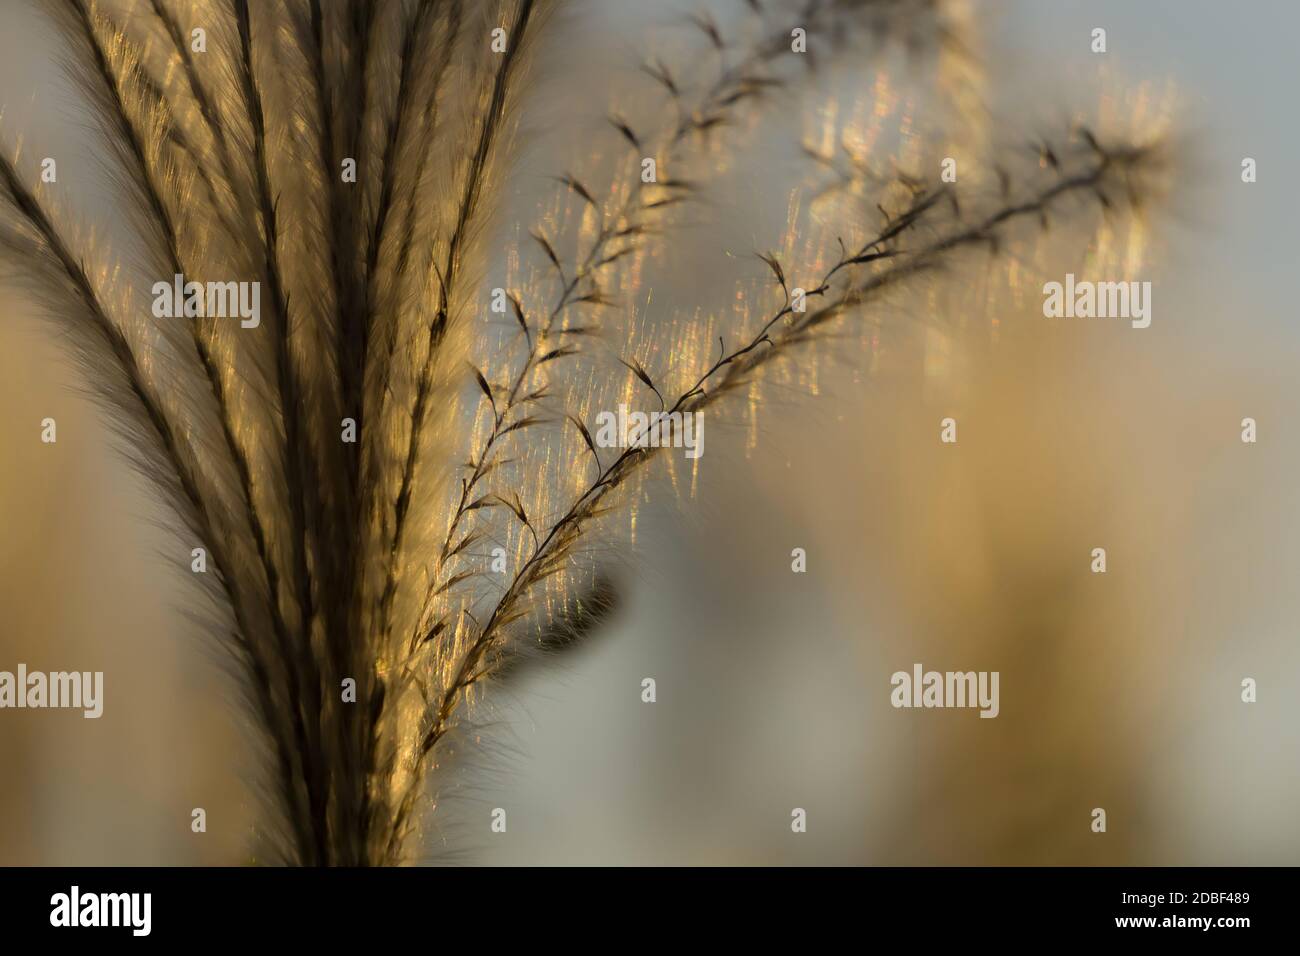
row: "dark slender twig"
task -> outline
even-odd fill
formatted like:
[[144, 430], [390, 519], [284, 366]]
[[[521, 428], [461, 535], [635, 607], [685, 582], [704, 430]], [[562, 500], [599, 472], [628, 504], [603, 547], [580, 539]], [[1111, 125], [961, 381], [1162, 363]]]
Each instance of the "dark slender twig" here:
[[[278, 216], [269, 176], [269, 159], [262, 96], [253, 67], [251, 21], [247, 0], [232, 0], [240, 44], [240, 78], [253, 132], [256, 191], [264, 233], [263, 272], [270, 289], [275, 325], [275, 352], [281, 416], [285, 434], [284, 460], [289, 488], [295, 592], [300, 612], [300, 646], [309, 649], [315, 616], [311, 574], [307, 561], [309, 507], [318, 518], [320, 510], [313, 461], [300, 427], [300, 388], [291, 350], [292, 324], [280, 269]], [[295, 655], [302, 667], [290, 668], [291, 696], [295, 701], [296, 731], [302, 739], [315, 853], [320, 862], [331, 862], [326, 813], [329, 799], [330, 778], [322, 764], [318, 747], [308, 742], [315, 734], [310, 729], [316, 722], [310, 715], [318, 712], [321, 678], [316, 657], [307, 652]]]
[[419, 378], [411, 419], [411, 427], [394, 510], [394, 527], [387, 557], [387, 569], [380, 600], [380, 631], [387, 633], [396, 586], [400, 554], [405, 535], [421, 435], [432, 389], [436, 347], [445, 330], [461, 262], [462, 246], [476, 210], [489, 155], [502, 120], [509, 80], [526, 35], [536, 0], [521, 0], [510, 36], [509, 44], [495, 75], [491, 101], [483, 120], [477, 146], [470, 164], [455, 226], [452, 232], [442, 271], [442, 291], [437, 311], [427, 328], [424, 365]]
[[[0, 173], [13, 205], [36, 232], [46, 252], [53, 257], [86, 311], [90, 335], [117, 374], [126, 382], [130, 396], [167, 461], [182, 492], [182, 500], [195, 532], [211, 555], [218, 579], [226, 591], [237, 626], [234, 636], [249, 662], [255, 696], [267, 727], [273, 729], [280, 724], [280, 713], [275, 705], [270, 662], [251, 639], [255, 631], [249, 618], [249, 598], [240, 589], [215, 519], [200, 488], [194, 466], [188, 461], [184, 440], [153, 393], [129, 343], [108, 314], [81, 261], [76, 258], [33, 193], [25, 187], [7, 156], [0, 155]], [[305, 844], [305, 814], [299, 813], [296, 762], [301, 756], [287, 747], [287, 738], [273, 733], [282, 798], [291, 812], [289, 823], [297, 829], [300, 845]]]
[[[1140, 150], [1105, 154], [1083, 172], [1063, 177], [1031, 197], [1003, 207], [967, 228], [954, 230], [914, 250], [872, 254], [902, 236], [934, 208], [943, 189], [918, 197], [911, 207], [853, 255], [840, 259], [808, 295], [825, 296], [834, 277], [847, 266], [885, 259], [898, 263], [860, 283], [850, 284], [839, 297], [797, 321], [776, 338], [771, 333], [778, 322], [793, 314], [789, 301], [773, 314], [744, 346], [720, 356], [671, 406], [669, 413], [699, 411], [717, 399], [744, 376], [790, 346], [805, 340], [810, 331], [889, 286], [938, 265], [946, 254], [963, 247], [988, 243], [1000, 227], [1015, 219], [1040, 213], [1064, 194], [1096, 191], [1115, 168], [1140, 163], [1145, 156]], [[582, 524], [592, 518], [601, 499], [650, 459], [658, 449], [633, 446], [626, 448], [575, 500], [572, 506], [553, 524], [515, 576], [464, 653], [433, 709], [419, 748], [422, 762], [445, 734], [462, 693], [490, 672], [479, 667], [504, 626], [517, 618], [516, 605], [533, 584], [556, 570], [556, 561], [582, 532]], [[723, 377], [717, 388], [706, 392], [705, 385], [721, 373]]]

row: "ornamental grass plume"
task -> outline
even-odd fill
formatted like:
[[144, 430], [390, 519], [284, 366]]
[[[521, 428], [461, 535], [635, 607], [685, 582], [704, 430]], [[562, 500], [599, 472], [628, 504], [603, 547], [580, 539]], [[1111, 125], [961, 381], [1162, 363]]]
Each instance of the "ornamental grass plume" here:
[[[128, 457], [165, 498], [175, 516], [180, 566], [192, 562], [202, 630], [231, 651], [266, 746], [266, 839], [271, 860], [300, 865], [390, 865], [415, 859], [452, 732], [472, 718], [475, 695], [532, 659], [578, 642], [605, 622], [625, 588], [605, 557], [628, 539], [629, 494], [667, 454], [663, 445], [599, 441], [594, 418], [618, 402], [667, 415], [733, 416], [742, 390], [752, 402], [771, 366], [815, 362], [819, 342], [866, 318], [888, 293], [1088, 210], [1117, 215], [1148, 197], [1155, 146], [1107, 142], [1080, 125], [1028, 154], [991, 155], [969, 182], [943, 182], [939, 162], [843, 171], [848, 219], [807, 262], [765, 251], [750, 261], [772, 281], [734, 316], [673, 315], [655, 325], [640, 316], [644, 268], [694, 216], [706, 213], [709, 188], [769, 109], [820, 68], [846, 63], [870, 79], [872, 57], [889, 47], [969, 58], [949, 4], [916, 0], [750, 0], [737, 18], [702, 11], [688, 19], [673, 50], [647, 51], [640, 71], [653, 106], [635, 111], [596, 101], [565, 105], [609, 120], [575, 167], [557, 170], [537, 221], [518, 223], [510, 249], [493, 247], [522, 127], [528, 127], [540, 47], [570, 23], [558, 0], [293, 0], [269, 5], [239, 0], [50, 0], [43, 5], [63, 33], [69, 68], [90, 102], [126, 216], [110, 228], [88, 228], [7, 128], [0, 161], [1, 245], [12, 272], [66, 338]], [[505, 255], [509, 283], [484, 289], [485, 264]]]

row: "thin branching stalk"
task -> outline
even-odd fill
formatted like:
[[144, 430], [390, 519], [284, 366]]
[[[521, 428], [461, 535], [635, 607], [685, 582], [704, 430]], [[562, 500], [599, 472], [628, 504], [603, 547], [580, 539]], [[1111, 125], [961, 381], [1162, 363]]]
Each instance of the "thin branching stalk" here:
[[[1127, 149], [1103, 150], [1096, 146], [1089, 165], [1016, 202], [1008, 203], [967, 226], [955, 228], [910, 248], [898, 246], [952, 193], [946, 186], [918, 193], [910, 206], [889, 222], [881, 232], [854, 253], [845, 252], [807, 295], [825, 300], [819, 308], [803, 314], [795, 314], [788, 291], [783, 304], [743, 346], [728, 352], [720, 339], [720, 355], [668, 408], [668, 413], [697, 413], [740, 385], [754, 370], [810, 340], [830, 321], [869, 302], [887, 288], [947, 264], [951, 255], [968, 246], [995, 246], [1002, 229], [1019, 218], [1041, 216], [1063, 197], [1082, 192], [1106, 201], [1105, 184], [1123, 179], [1149, 157], [1146, 150]], [[535, 585], [558, 570], [599, 513], [604, 500], [658, 453], [659, 448], [631, 444], [608, 465], [600, 468], [598, 474], [560, 518], [548, 528], [459, 659], [451, 679], [431, 704], [419, 747], [419, 760], [425, 761], [448, 730], [458, 704], [467, 690], [493, 673], [492, 651], [505, 639], [508, 626], [523, 615], [520, 606]], [[863, 279], [852, 280], [833, 292], [836, 276], [874, 263], [884, 266]], [[772, 266], [784, 291], [785, 281], [779, 266]], [[414, 798], [410, 793], [403, 801], [408, 808]]]

